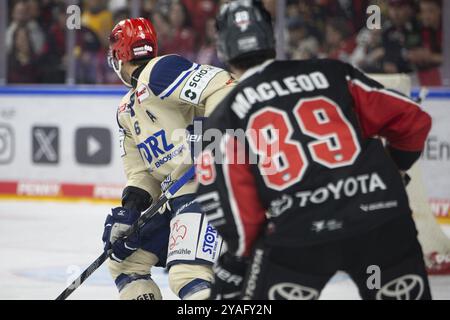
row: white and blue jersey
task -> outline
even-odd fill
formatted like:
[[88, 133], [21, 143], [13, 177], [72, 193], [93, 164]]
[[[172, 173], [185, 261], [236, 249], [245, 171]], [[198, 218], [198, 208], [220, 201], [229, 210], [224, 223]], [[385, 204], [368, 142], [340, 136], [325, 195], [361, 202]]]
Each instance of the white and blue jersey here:
[[[161, 191], [160, 184], [168, 177], [175, 179], [192, 165], [185, 129], [192, 123], [194, 118], [207, 116], [235, 85], [235, 81], [229, 73], [222, 69], [207, 65], [199, 65], [177, 55], [167, 55], [152, 59], [149, 63], [138, 68], [133, 74], [133, 88], [125, 95], [118, 109], [117, 118], [120, 129], [120, 136], [121, 154], [127, 179], [127, 186], [133, 186], [146, 190], [154, 199], [158, 197]], [[194, 181], [184, 186], [177, 195], [189, 194], [195, 192], [196, 187]]]

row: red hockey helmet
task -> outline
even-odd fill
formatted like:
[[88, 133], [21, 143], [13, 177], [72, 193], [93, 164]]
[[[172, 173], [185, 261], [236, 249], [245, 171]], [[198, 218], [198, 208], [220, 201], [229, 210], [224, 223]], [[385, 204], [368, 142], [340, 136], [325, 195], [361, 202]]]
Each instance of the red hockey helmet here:
[[157, 56], [158, 47], [157, 42], [157, 36], [154, 28], [151, 22], [144, 18], [134, 18], [120, 21], [113, 29], [109, 38], [110, 50], [110, 54], [115, 64], [119, 61], [126, 62], [135, 60], [150, 59]]

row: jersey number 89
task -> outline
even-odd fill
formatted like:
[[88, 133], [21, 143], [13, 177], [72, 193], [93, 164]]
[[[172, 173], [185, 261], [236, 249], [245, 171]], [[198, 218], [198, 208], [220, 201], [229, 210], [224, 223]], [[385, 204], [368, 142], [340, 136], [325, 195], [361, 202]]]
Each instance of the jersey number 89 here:
[[[308, 160], [301, 144], [292, 138], [294, 130], [288, 115], [285, 111], [268, 106], [258, 111], [250, 117], [247, 132], [250, 146], [260, 157], [259, 168], [267, 186], [272, 189], [281, 191], [301, 181], [308, 166]], [[360, 152], [360, 145], [354, 130], [351, 124], [337, 105], [332, 101], [324, 97], [301, 99], [292, 111], [302, 133], [315, 139], [308, 143], [307, 147], [312, 159], [319, 164], [331, 169], [347, 166], [353, 164]]]

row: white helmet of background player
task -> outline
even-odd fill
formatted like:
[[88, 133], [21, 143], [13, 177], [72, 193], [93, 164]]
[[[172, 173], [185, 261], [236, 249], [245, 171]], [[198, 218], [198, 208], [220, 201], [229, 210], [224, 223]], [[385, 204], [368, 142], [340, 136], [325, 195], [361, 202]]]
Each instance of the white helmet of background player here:
[[219, 58], [225, 63], [240, 69], [247, 69], [253, 66], [258, 65], [269, 59], [275, 58], [275, 41], [271, 18], [270, 14], [259, 0], [236, 0], [223, 5], [221, 8], [216, 20], [216, 26], [218, 34], [217, 49]]

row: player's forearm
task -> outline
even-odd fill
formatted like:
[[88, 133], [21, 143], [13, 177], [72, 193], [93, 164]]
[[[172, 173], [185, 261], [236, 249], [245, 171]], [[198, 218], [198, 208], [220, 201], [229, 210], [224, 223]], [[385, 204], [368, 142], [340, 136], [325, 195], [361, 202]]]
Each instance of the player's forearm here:
[[388, 143], [388, 149], [393, 159], [401, 170], [407, 170], [419, 159], [420, 155], [423, 150], [425, 142], [431, 129], [432, 120], [430, 116], [421, 110], [417, 110], [414, 117], [408, 117], [411, 122], [409, 126], [408, 124], [407, 119], [399, 119], [399, 122], [406, 122], [406, 126], [403, 125], [404, 130], [386, 134], [386, 136]]
[[421, 152], [422, 151], [406, 151], [397, 149], [391, 146], [388, 146], [387, 149], [391, 157], [396, 164], [399, 170], [401, 171], [405, 171], [409, 170], [416, 161], [420, 158]]

